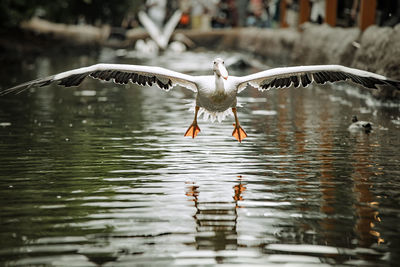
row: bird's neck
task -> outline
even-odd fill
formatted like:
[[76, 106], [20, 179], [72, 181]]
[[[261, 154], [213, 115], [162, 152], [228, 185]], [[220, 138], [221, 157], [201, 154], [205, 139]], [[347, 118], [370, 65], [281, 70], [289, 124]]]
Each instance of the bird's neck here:
[[214, 75], [215, 77], [215, 86], [216, 90], [215, 91], [219, 93], [221, 93], [225, 92], [224, 83], [224, 79], [219, 75], [215, 73]]

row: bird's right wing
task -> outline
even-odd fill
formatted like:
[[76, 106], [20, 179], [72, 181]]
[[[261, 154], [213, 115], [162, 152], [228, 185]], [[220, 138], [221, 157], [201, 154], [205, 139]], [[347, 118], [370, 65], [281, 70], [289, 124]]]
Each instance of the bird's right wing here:
[[179, 85], [189, 89], [195, 92], [197, 91], [197, 87], [194, 76], [189, 75], [159, 67], [137, 65], [121, 64], [97, 64], [87, 67], [85, 67], [68, 71], [44, 78], [41, 78], [18, 85], [0, 92], [0, 95], [2, 95], [13, 92], [19, 93], [29, 88], [45, 86], [55, 82], [66, 87], [77, 86], [88, 76], [105, 81], [112, 81], [118, 84], [126, 84], [130, 82], [144, 86], [156, 84], [161, 89], [168, 91], [176, 85]]

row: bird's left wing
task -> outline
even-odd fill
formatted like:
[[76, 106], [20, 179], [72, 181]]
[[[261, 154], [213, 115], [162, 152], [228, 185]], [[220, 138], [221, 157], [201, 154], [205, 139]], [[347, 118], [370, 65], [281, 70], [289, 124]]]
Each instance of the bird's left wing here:
[[283, 88], [292, 86], [297, 87], [301, 86], [305, 87], [312, 83], [313, 81], [319, 84], [324, 84], [327, 82], [333, 82], [350, 80], [354, 83], [359, 84], [365, 87], [370, 88], [377, 89], [377, 85], [388, 85], [396, 88], [400, 90], [400, 81], [391, 80], [384, 76], [369, 72], [357, 69], [346, 67], [339, 65], [315, 65], [313, 66], [306, 66], [290, 67], [276, 68], [241, 77], [238, 79], [238, 90], [239, 92], [246, 88], [247, 84], [257, 88], [262, 91], [274, 88]]
[[68, 71], [44, 78], [41, 78], [18, 85], [0, 92], [0, 96], [12, 92], [18, 93], [33, 87], [40, 87], [48, 85], [55, 82], [66, 87], [77, 86], [88, 76], [105, 81], [112, 81], [118, 84], [126, 84], [130, 82], [144, 86], [150, 86], [154, 84], [160, 88], [167, 91], [176, 85], [182, 86], [196, 92], [198, 89], [193, 76], [159, 67], [135, 65], [123, 64], [97, 64], [87, 67], [85, 67]]

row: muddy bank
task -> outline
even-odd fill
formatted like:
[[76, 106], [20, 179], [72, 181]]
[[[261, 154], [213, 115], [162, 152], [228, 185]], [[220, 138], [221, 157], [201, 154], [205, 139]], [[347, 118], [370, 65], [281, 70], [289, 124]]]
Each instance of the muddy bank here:
[[26, 62], [34, 61], [39, 56], [53, 56], [60, 53], [67, 54], [75, 54], [79, 53], [86, 54], [98, 52], [108, 37], [107, 28], [99, 28], [91, 26], [69, 25], [52, 23], [44, 20], [36, 19], [32, 19], [31, 21], [22, 23], [20, 28], [6, 29], [0, 29], [0, 60], [3, 64], [22, 64]]
[[108, 26], [100, 27], [102, 28], [89, 25], [71, 25], [56, 23], [54, 23], [37, 18], [34, 18], [29, 21], [21, 23], [21, 28], [24, 30], [39, 33], [37, 34], [50, 35], [56, 39], [65, 39], [78, 45], [87, 45], [91, 44], [96, 45], [96, 44], [100, 45], [107, 39], [110, 33], [110, 27]]

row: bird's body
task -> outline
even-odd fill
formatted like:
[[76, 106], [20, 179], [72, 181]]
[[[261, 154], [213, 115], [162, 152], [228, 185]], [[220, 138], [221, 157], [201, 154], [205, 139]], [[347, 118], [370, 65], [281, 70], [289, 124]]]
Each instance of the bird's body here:
[[226, 81], [222, 77], [206, 76], [199, 76], [199, 79], [197, 79], [196, 83], [198, 87], [198, 91], [196, 97], [196, 105], [203, 108], [208, 111], [212, 113], [223, 112], [232, 107], [236, 107], [237, 91], [237, 87], [234, 81], [234, 77], [229, 77]]
[[135, 83], [143, 86], [155, 84], [162, 89], [168, 91], [177, 84], [196, 92], [195, 111], [195, 116], [192, 124], [186, 132], [184, 136], [196, 137], [200, 130], [197, 124], [197, 117], [200, 109], [202, 108], [212, 114], [225, 113], [230, 108], [235, 118], [233, 135], [240, 143], [247, 135], [240, 125], [237, 114], [237, 95], [249, 85], [263, 91], [273, 88], [298, 87], [305, 87], [314, 82], [321, 84], [328, 82], [333, 82], [349, 80], [368, 88], [376, 89], [380, 86], [391, 86], [400, 90], [400, 82], [389, 79], [384, 76], [369, 72], [337, 65], [324, 65], [278, 68], [268, 70], [245, 76], [229, 76], [222, 59], [217, 57], [213, 62], [213, 68], [214, 75], [194, 76], [159, 67], [122, 64], [98, 64], [60, 73], [55, 75], [21, 84], [3, 91], [0, 95], [12, 92], [20, 92], [31, 87], [45, 86], [55, 82], [66, 87], [77, 86], [88, 76], [93, 78], [107, 81], [111, 80], [119, 84]]

